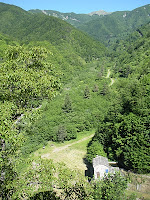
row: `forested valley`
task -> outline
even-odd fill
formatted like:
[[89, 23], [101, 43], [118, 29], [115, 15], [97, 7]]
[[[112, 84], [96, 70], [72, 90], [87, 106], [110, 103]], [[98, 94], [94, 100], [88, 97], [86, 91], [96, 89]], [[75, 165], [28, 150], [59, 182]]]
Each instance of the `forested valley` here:
[[[125, 19], [128, 24], [120, 21], [120, 27], [110, 26], [110, 23], [116, 23], [122, 15], [118, 13], [106, 16], [108, 24], [101, 17], [88, 22], [89, 32], [96, 23], [101, 23], [102, 31], [95, 31], [96, 37], [92, 39], [92, 34], [88, 32], [83, 32], [61, 19], [38, 12], [33, 13], [11, 5], [0, 3], [0, 105], [0, 199], [56, 199], [119, 200], [150, 199], [150, 194], [147, 189], [145, 194], [128, 189], [129, 185], [135, 182], [136, 186], [146, 182], [150, 184], [150, 144], [150, 132], [149, 128], [150, 120], [150, 19], [146, 18], [150, 5], [139, 8], [130, 14], [131, 18]], [[111, 161], [116, 161], [124, 173], [106, 174], [102, 179], [96, 180], [86, 175], [84, 167], [92, 166], [92, 161], [97, 155], [106, 157]], [[140, 18], [139, 23], [134, 21], [139, 14]], [[81, 28], [86, 31], [86, 23]], [[126, 27], [134, 25], [129, 31]], [[114, 36], [110, 38], [113, 32]]]

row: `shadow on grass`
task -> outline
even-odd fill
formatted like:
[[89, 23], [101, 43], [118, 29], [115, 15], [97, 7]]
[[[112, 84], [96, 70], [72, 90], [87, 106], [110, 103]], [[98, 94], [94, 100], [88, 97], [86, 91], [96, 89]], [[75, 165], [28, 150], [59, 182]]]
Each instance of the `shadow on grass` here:
[[83, 158], [83, 162], [86, 164], [87, 170], [85, 170], [85, 176], [88, 177], [89, 183], [90, 181], [93, 177], [94, 173], [93, 165], [92, 164], [88, 162], [86, 158]]

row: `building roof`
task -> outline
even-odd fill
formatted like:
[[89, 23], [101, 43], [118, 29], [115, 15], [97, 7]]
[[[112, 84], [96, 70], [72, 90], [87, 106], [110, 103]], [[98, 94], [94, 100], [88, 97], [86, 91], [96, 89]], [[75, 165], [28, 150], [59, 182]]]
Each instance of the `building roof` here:
[[99, 165], [103, 165], [109, 167], [108, 159], [106, 157], [100, 156], [96, 156], [93, 160], [93, 167], [95, 167]]

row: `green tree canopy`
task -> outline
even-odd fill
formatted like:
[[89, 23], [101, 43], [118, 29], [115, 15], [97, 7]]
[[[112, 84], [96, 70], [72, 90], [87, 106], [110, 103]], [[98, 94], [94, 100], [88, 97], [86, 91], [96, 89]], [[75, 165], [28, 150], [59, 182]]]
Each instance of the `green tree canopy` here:
[[59, 74], [60, 73], [56, 72], [52, 66], [46, 62], [46, 57], [48, 53], [46, 49], [39, 47], [33, 47], [28, 50], [21, 46], [17, 46], [11, 47], [6, 51], [6, 61], [1, 65], [0, 72], [2, 77], [0, 82], [0, 86], [3, 92], [1, 92], [0, 97], [2, 101], [8, 100], [13, 102], [19, 107], [31, 106], [32, 102], [35, 99], [51, 98], [56, 95], [60, 87]]

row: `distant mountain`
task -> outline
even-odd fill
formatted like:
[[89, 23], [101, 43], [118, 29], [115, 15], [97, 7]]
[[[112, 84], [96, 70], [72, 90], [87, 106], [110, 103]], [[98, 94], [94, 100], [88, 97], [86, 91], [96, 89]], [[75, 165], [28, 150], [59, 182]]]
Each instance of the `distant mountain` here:
[[140, 26], [149, 22], [150, 20], [150, 4], [136, 9], [132, 11], [121, 11], [115, 12], [109, 15], [104, 16], [100, 16], [100, 18], [99, 19], [95, 19], [86, 23], [82, 24], [83, 25], [78, 26], [79, 29], [84, 31], [88, 33], [91, 36], [107, 45], [110, 44], [108, 43], [117, 39], [122, 39], [134, 31]]
[[88, 14], [89, 15], [91, 16], [96, 15], [100, 16], [102, 15], [105, 16], [103, 15], [108, 15], [112, 13], [113, 12], [107, 12], [103, 10], [98, 10], [100, 11], [95, 11]]
[[128, 35], [137, 28], [143, 24], [149, 23], [150, 19], [150, 4], [139, 8], [135, 9], [132, 11], [119, 11], [111, 13], [103, 11], [104, 10], [95, 11], [88, 14], [65, 13], [57, 12], [59, 11], [47, 10], [31, 10], [28, 12], [33, 13], [42, 13], [46, 15], [53, 16], [61, 19], [73, 25], [79, 29], [87, 33], [91, 36], [107, 45], [111, 42], [117, 39], [122, 39]]
[[57, 46], [58, 49], [64, 53], [65, 51], [69, 58], [69, 54], [75, 54], [86, 60], [96, 59], [105, 51], [105, 47], [90, 37], [86, 34], [78, 30], [68, 23], [62, 20], [55, 17], [50, 16], [43, 14], [35, 14], [26, 11], [18, 7], [2, 3], [0, 3], [0, 32], [8, 35], [22, 41], [22, 43], [28, 43], [32, 41], [49, 41], [52, 45]]
[[2, 33], [9, 34], [13, 36], [18, 37], [18, 39], [35, 40], [48, 40], [54, 43], [61, 43], [67, 40], [70, 42], [74, 38], [70, 39], [72, 31], [77, 33], [78, 31], [68, 24], [68, 23], [87, 33], [95, 39], [103, 43], [107, 46], [109, 45], [118, 39], [123, 39], [129, 35], [139, 27], [144, 24], [148, 23], [150, 20], [150, 4], [144, 6], [136, 9], [132, 11], [119, 11], [111, 13], [108, 13], [102, 10], [89, 13], [89, 14], [63, 13], [57, 11], [49, 10], [31, 10], [27, 12], [20, 8], [1, 3], [0, 6], [0, 15], [1, 19], [0, 24], [0, 29]]
[[35, 14], [39, 13], [43, 13], [43, 14], [59, 18], [67, 22], [76, 27], [83, 24], [88, 22], [92, 20], [99, 19], [100, 15], [105, 15], [110, 14], [104, 11], [98, 11], [87, 14], [77, 14], [72, 12], [70, 13], [64, 13], [52, 10], [42, 10], [36, 9], [34, 10], [29, 10], [30, 13], [34, 13]]

